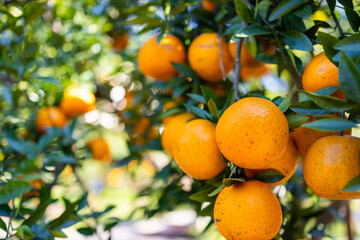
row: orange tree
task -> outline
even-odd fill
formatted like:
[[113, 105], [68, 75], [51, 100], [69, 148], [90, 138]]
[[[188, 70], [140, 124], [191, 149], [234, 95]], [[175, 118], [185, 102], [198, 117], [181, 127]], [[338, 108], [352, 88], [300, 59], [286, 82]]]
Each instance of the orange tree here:
[[[1, 188], [0, 193], [1, 215], [9, 218], [9, 222], [0, 221], [0, 226], [9, 237], [49, 239], [64, 236], [63, 229], [81, 222], [77, 230], [84, 235], [97, 234], [97, 225], [103, 225], [109, 231], [120, 219], [103, 217], [114, 207], [109, 206], [101, 211], [94, 211], [88, 199], [88, 190], [77, 172], [89, 155], [91, 146], [94, 157], [109, 161], [107, 147], [97, 138], [87, 144], [90, 130], [100, 131], [96, 124], [90, 124], [80, 115], [95, 108], [90, 89], [95, 92], [97, 110], [109, 111], [120, 119], [128, 134], [129, 155], [122, 159], [114, 159], [110, 165], [116, 169], [127, 165], [129, 170], [134, 158], [140, 163], [148, 158], [148, 152], [166, 150], [170, 161], [158, 168], [150, 183], [144, 184], [138, 192], [138, 197], [151, 196], [153, 201], [135, 209], [130, 217], [140, 215], [149, 217], [184, 206], [191, 206], [201, 216], [210, 216], [209, 229], [215, 223], [220, 233], [228, 239], [289, 239], [333, 237], [326, 226], [331, 222], [326, 214], [330, 213], [347, 224], [349, 240], [353, 238], [350, 214], [341, 215], [337, 210], [339, 205], [349, 208], [348, 202], [325, 201], [322, 197], [332, 200], [357, 198], [360, 187], [359, 139], [341, 135], [350, 134], [360, 119], [359, 25], [359, 7], [355, 1], [347, 0], [338, 1], [272, 0], [247, 1], [241, 0], [181, 1], [83, 1], [30, 2], [5, 1], [1, 8], [1, 113], [0, 132]], [[58, 178], [68, 164], [71, 168], [83, 194], [71, 199], [53, 198], [53, 187], [60, 185]], [[57, 218], [44, 221], [44, 214], [49, 206], [61, 200], [66, 208]], [[150, 40], [139, 49], [135, 47], [124, 52], [129, 38], [138, 42], [138, 35]], [[86, 86], [84, 100], [81, 93], [70, 94], [65, 88], [74, 84]], [[271, 86], [279, 83], [288, 86], [278, 94]], [[106, 49], [106, 45], [113, 46], [116, 54]], [[294, 146], [301, 155], [299, 165]], [[64, 114], [53, 110], [58, 105]], [[67, 115], [67, 121], [60, 121], [62, 115]], [[305, 158], [303, 169], [301, 158]], [[105, 105], [111, 103], [111, 110]]]

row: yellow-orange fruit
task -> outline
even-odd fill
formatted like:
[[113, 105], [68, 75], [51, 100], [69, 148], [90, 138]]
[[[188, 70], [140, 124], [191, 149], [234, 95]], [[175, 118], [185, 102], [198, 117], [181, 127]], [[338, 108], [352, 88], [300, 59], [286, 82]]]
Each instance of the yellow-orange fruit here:
[[246, 82], [253, 78], [258, 78], [268, 73], [269, 71], [269, 67], [266, 65], [261, 66], [256, 68], [248, 68], [244, 67], [240, 69], [240, 75], [242, 80]]
[[194, 39], [190, 45], [188, 52], [188, 60], [190, 65], [195, 72], [203, 79], [210, 82], [220, 82], [223, 78], [223, 74], [227, 75], [230, 72], [234, 65], [234, 61], [231, 56], [228, 49], [227, 44], [224, 38], [221, 38], [222, 52], [222, 62], [224, 73], [222, 70], [220, 64], [220, 39], [216, 33], [204, 33]]
[[102, 138], [98, 138], [94, 139], [89, 142], [89, 146], [91, 150], [93, 159], [103, 161], [109, 163], [107, 162], [111, 162], [112, 159], [110, 149], [106, 141]]
[[[240, 64], [242, 68], [258, 68], [265, 65], [266, 64], [254, 58], [248, 50], [244, 41], [243, 42], [241, 48]], [[276, 49], [275, 46], [262, 39], [261, 43], [262, 43], [264, 53], [269, 54], [275, 54]], [[229, 45], [229, 51], [234, 60], [235, 58], [236, 60], [236, 47], [237, 43], [235, 42], [230, 42]]]
[[269, 186], [262, 182], [256, 181], [249, 181], [236, 183], [229, 187], [226, 187], [221, 191], [216, 200], [214, 210], [214, 217], [215, 223], [220, 233], [228, 240], [269, 240], [276, 236], [281, 227], [282, 221], [282, 210], [279, 202]]
[[126, 33], [122, 34], [118, 36], [115, 36], [112, 41], [112, 46], [115, 51], [120, 52], [126, 49], [127, 46], [129, 42], [129, 35]]
[[214, 12], [216, 8], [216, 4], [212, 2], [206, 0], [202, 0], [201, 2], [202, 8], [208, 11], [213, 12]]
[[[309, 62], [304, 71], [302, 77], [302, 84], [305, 91], [315, 92], [323, 88], [331, 86], [340, 86], [339, 82], [338, 73], [338, 69], [326, 56], [324, 51], [316, 56]], [[340, 90], [333, 94], [333, 97], [344, 98], [344, 93]]]
[[289, 138], [289, 140], [285, 150], [282, 155], [271, 163], [267, 169], [245, 169], [245, 174], [249, 177], [253, 177], [259, 173], [260, 173], [266, 170], [272, 169], [276, 170], [285, 176], [283, 179], [277, 182], [273, 183], [267, 183], [270, 187], [274, 187], [278, 185], [282, 184], [288, 181], [294, 173], [296, 169], [298, 161], [297, 150], [291, 138]]
[[50, 106], [52, 107], [47, 107], [43, 108], [39, 111], [36, 119], [36, 123], [35, 123], [37, 131], [41, 133], [46, 133], [47, 129], [47, 128], [56, 127], [61, 128], [66, 126], [67, 120], [65, 115], [58, 107]]
[[360, 163], [359, 159], [360, 145], [360, 139], [355, 137], [345, 136], [326, 136], [316, 141], [309, 149], [303, 163], [303, 171], [305, 182], [312, 191], [319, 196], [328, 199], [340, 200], [359, 199], [360, 197], [360, 192], [341, 192], [341, 191], [349, 181], [360, 174]]
[[70, 86], [65, 89], [63, 99], [61, 100], [60, 107], [63, 112], [68, 116], [71, 117], [75, 117], [78, 115], [83, 114], [94, 109], [95, 107], [95, 96], [88, 88], [78, 85], [73, 85], [71, 86]]
[[164, 149], [172, 156], [173, 156], [172, 151], [172, 146], [175, 134], [181, 127], [185, 126], [186, 122], [195, 117], [193, 116], [195, 115], [188, 113], [183, 113], [178, 115], [177, 115], [166, 124], [163, 131], [161, 135], [161, 142]]
[[188, 175], [196, 179], [204, 180], [212, 178], [216, 176], [223, 171], [227, 164], [223, 160], [220, 152], [216, 143], [215, 134], [215, 125], [208, 120], [198, 119], [189, 122], [177, 132], [172, 145], [172, 151], [175, 160], [183, 171]]
[[173, 66], [170, 62], [181, 63], [186, 63], [186, 52], [185, 47], [181, 40], [176, 37], [172, 35], [166, 35], [158, 44], [156, 36], [147, 41], [141, 48], [138, 55], [138, 65], [141, 72], [145, 75], [159, 81], [169, 81], [179, 73]]
[[262, 98], [253, 97], [250, 97], [239, 100], [228, 108], [219, 119], [216, 129], [216, 139], [221, 152], [229, 160], [239, 167], [251, 169], [265, 169], [284, 152], [285, 148], [288, 143], [289, 135], [289, 129], [286, 117], [276, 105], [270, 101]]

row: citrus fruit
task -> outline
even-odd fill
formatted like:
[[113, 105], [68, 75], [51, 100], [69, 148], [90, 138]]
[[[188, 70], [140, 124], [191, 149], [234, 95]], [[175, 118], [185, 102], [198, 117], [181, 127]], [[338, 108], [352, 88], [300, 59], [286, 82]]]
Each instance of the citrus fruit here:
[[[242, 44], [241, 49], [240, 64], [242, 68], [258, 68], [264, 65], [266, 64], [256, 59], [252, 55], [248, 50], [246, 46], [245, 41], [243, 41]], [[263, 48], [263, 52], [266, 54], [275, 54], [276, 49], [275, 46], [262, 39], [261, 38], [261, 43]], [[231, 55], [233, 59], [236, 59], [236, 47], [237, 43], [235, 42], [230, 42], [229, 45], [229, 50]]]
[[254, 68], [250, 68], [244, 67], [240, 69], [240, 75], [242, 80], [246, 82], [253, 78], [257, 78], [262, 76], [268, 73], [269, 71], [269, 67], [266, 65], [262, 65], [262, 66]]
[[63, 112], [68, 116], [71, 117], [75, 117], [78, 115], [83, 114], [94, 109], [95, 107], [95, 97], [93, 93], [87, 88], [79, 85], [74, 85], [70, 86], [65, 89], [63, 99], [61, 100], [60, 107]]
[[270, 187], [274, 187], [278, 185], [282, 184], [289, 180], [294, 173], [296, 169], [298, 161], [297, 152], [297, 150], [291, 138], [289, 138], [289, 140], [285, 150], [282, 155], [271, 163], [267, 169], [245, 169], [245, 174], [249, 177], [253, 177], [257, 175], [257, 174], [269, 169], [273, 169], [276, 170], [286, 177], [283, 178], [283, 179], [277, 182], [273, 183], [267, 183]]
[[288, 142], [289, 136], [289, 128], [286, 118], [279, 108], [275, 104], [268, 100], [262, 98], [252, 97], [248, 97], [240, 100], [230, 106], [219, 119], [216, 129], [216, 139], [221, 152], [229, 160], [239, 167], [253, 169], [265, 169], [277, 158], [283, 153]]
[[360, 174], [360, 163], [359, 159], [360, 145], [360, 139], [355, 137], [347, 136], [326, 136], [316, 141], [310, 148], [307, 153], [303, 163], [303, 171], [305, 182], [312, 191], [319, 196], [328, 199], [340, 200], [359, 199], [360, 197], [360, 192], [341, 192], [341, 191], [349, 181]]
[[[304, 70], [302, 78], [302, 84], [305, 91], [315, 92], [323, 88], [331, 86], [340, 86], [339, 82], [338, 73], [338, 69], [326, 56], [324, 52], [323, 52], [312, 58]], [[333, 97], [344, 98], [344, 93], [340, 90], [333, 94]]]
[[219, 231], [226, 239], [237, 240], [269, 240], [276, 236], [280, 229], [282, 222], [282, 210], [279, 202], [269, 186], [262, 182], [256, 181], [249, 181], [245, 182], [239, 182], [234, 184], [229, 187], [225, 187], [218, 195], [215, 203], [214, 212], [214, 217], [215, 223]]
[[178, 130], [172, 144], [172, 152], [175, 160], [183, 171], [188, 175], [196, 179], [203, 180], [213, 178], [223, 171], [227, 164], [223, 160], [220, 152], [216, 143], [215, 134], [215, 125], [207, 120], [201, 119], [197, 119], [189, 122], [183, 127]]
[[216, 4], [210, 1], [204, 0], [201, 1], [202, 8], [208, 11], [213, 12], [214, 12], [216, 8]]
[[175, 133], [182, 127], [185, 126], [186, 122], [195, 117], [193, 116], [195, 115], [188, 113], [184, 113], [177, 115], [166, 124], [163, 131], [161, 135], [161, 142], [164, 149], [172, 156], [172, 146], [174, 138]]
[[46, 133], [47, 129], [47, 128], [56, 127], [61, 128], [66, 126], [67, 120], [65, 114], [57, 107], [52, 106], [50, 107], [45, 107], [41, 109], [38, 113], [35, 124], [36, 126], [37, 131], [41, 133]]
[[[203, 33], [203, 34], [195, 38], [190, 45], [188, 52], [188, 59], [189, 63], [192, 68], [200, 77], [206, 81], [213, 82], [217, 82], [223, 80], [223, 75], [227, 75], [232, 69], [234, 65], [234, 61], [231, 56], [228, 49], [227, 44], [224, 38], [220, 38], [218, 37], [216, 33]], [[222, 70], [220, 64], [220, 39], [221, 39], [222, 51], [222, 62], [224, 73]]]
[[146, 42], [141, 48], [138, 55], [138, 65], [142, 73], [147, 76], [159, 81], [169, 81], [178, 74], [177, 70], [173, 67], [172, 62], [177, 63], [186, 63], [186, 52], [185, 47], [181, 40], [176, 37], [172, 35], [167, 35], [161, 39], [160, 43], [157, 42], [157, 36], [155, 36]]
[[111, 156], [110, 149], [107, 143], [103, 138], [99, 137], [99, 138], [94, 139], [89, 142], [89, 147], [90, 147], [93, 159], [103, 161], [109, 163], [107, 162], [111, 162], [112, 158]]
[[127, 33], [123, 33], [123, 34], [116, 36], [112, 39], [112, 45], [113, 49], [117, 52], [121, 52], [121, 51], [125, 50], [129, 42], [129, 35]]

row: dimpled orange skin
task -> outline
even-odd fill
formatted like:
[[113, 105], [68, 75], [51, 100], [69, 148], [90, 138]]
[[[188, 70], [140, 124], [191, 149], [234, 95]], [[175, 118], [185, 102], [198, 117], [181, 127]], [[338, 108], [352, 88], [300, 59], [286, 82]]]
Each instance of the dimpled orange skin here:
[[172, 149], [173, 155], [180, 168], [188, 175], [196, 179], [203, 180], [210, 179], [216, 176], [222, 172], [226, 166], [226, 164], [223, 160], [220, 152], [216, 143], [215, 134], [215, 125], [207, 120], [201, 119], [197, 119], [189, 122], [177, 132], [173, 142]]
[[[189, 63], [192, 68], [200, 77], [206, 81], [211, 82], [218, 82], [222, 80], [223, 74], [220, 66], [220, 62], [219, 39], [216, 33], [203, 33], [203, 34], [195, 38], [190, 45], [188, 52], [188, 59]], [[228, 74], [232, 69], [234, 65], [234, 61], [231, 56], [228, 49], [227, 43], [223, 37], [222, 40], [222, 60], [225, 74]]]
[[201, 2], [202, 8], [208, 11], [213, 12], [214, 12], [216, 8], [216, 4], [212, 2], [206, 0], [202, 0]]
[[360, 164], [359, 160], [360, 144], [360, 139], [355, 137], [347, 136], [326, 136], [316, 141], [309, 149], [303, 163], [303, 171], [305, 182], [312, 191], [319, 196], [328, 199], [339, 200], [360, 199], [360, 192], [340, 192], [345, 186], [347, 182], [360, 174]]
[[282, 222], [282, 210], [279, 202], [269, 186], [262, 182], [256, 181], [249, 181], [247, 182], [238, 182], [229, 187], [225, 187], [219, 194], [216, 200], [214, 210], [214, 217], [215, 223], [220, 233], [228, 240], [270, 240], [279, 232]]
[[[298, 151], [302, 157], [305, 157], [308, 150], [314, 142], [323, 137], [333, 135], [337, 135], [340, 133], [338, 132], [328, 132], [320, 131], [304, 127], [299, 127], [292, 132], [291, 131], [290, 136], [294, 142], [296, 147]], [[348, 130], [344, 131], [345, 136], [346, 135], [351, 135], [351, 130]], [[311, 122], [315, 121], [315, 118], [311, 117], [307, 122]], [[331, 115], [331, 117], [338, 117], [340, 116]]]
[[71, 86], [70, 86], [65, 89], [63, 99], [61, 100], [60, 107], [63, 112], [68, 116], [72, 118], [85, 113], [94, 109], [95, 107], [95, 100], [96, 102], [95, 95], [88, 88], [78, 85], [73, 85]]
[[177, 71], [170, 62], [181, 63], [186, 63], [186, 52], [185, 47], [181, 40], [176, 37], [172, 35], [168, 35], [163, 37], [159, 45], [157, 41], [157, 36], [155, 36], [146, 42], [141, 48], [138, 55], [138, 65], [142, 73], [147, 76], [159, 81], [169, 81], [179, 73]]
[[289, 136], [289, 130], [286, 118], [279, 108], [269, 100], [255, 97], [248, 97], [240, 100], [229, 107], [220, 118], [217, 124], [216, 131], [216, 139], [221, 152], [229, 160], [239, 167], [251, 169], [265, 169], [277, 158], [283, 153], [288, 142]]
[[111, 162], [112, 158], [111, 156], [110, 149], [106, 141], [102, 138], [97, 138], [90, 141], [89, 146], [91, 150], [93, 159], [103, 161], [108, 163]]
[[[302, 84], [305, 91], [315, 92], [323, 88], [331, 86], [340, 86], [339, 82], [338, 73], [338, 69], [326, 56], [324, 51], [313, 58], [308, 64], [304, 70], [302, 77]], [[340, 98], [344, 98], [344, 93], [340, 90], [335, 93], [332, 96]]]
[[[280, 185], [288, 181], [294, 173], [296, 169], [298, 161], [297, 149], [296, 148], [290, 137], [289, 140], [284, 152], [283, 153], [280, 157], [273, 161], [267, 169], [273, 169], [278, 171], [284, 175], [285, 177], [281, 180], [277, 182], [273, 183], [267, 183], [270, 187], [274, 187], [278, 185]], [[245, 174], [249, 177], [253, 177], [259, 173], [264, 171], [264, 169], [255, 170], [253, 169], [245, 169]]]
[[[240, 63], [242, 68], [258, 68], [265, 65], [266, 64], [254, 58], [248, 50], [244, 41], [243, 41], [241, 49]], [[263, 46], [264, 53], [269, 54], [275, 54], [276, 49], [275, 46], [270, 44], [264, 40], [261, 41], [261, 42]], [[229, 46], [229, 51], [233, 59], [236, 59], [236, 48], [237, 43], [235, 42], [230, 42], [228, 46]]]
[[36, 120], [36, 128], [38, 132], [42, 133], [46, 133], [48, 131], [45, 129], [52, 127], [56, 127], [61, 128], [66, 126], [67, 120], [65, 114], [57, 107], [52, 106], [50, 107], [46, 107], [41, 109], [38, 113]]
[[195, 117], [193, 116], [195, 115], [188, 113], [183, 113], [173, 117], [165, 126], [163, 131], [161, 135], [161, 142], [164, 149], [172, 156], [173, 156], [172, 151], [172, 146], [174, 138], [175, 133], [182, 127], [185, 126], [186, 122]]

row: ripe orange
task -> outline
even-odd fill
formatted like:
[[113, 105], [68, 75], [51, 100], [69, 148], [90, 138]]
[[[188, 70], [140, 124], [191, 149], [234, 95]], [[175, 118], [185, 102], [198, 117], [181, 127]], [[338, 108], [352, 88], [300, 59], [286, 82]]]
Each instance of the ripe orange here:
[[172, 151], [175, 160], [183, 171], [188, 175], [196, 179], [204, 180], [212, 178], [216, 176], [223, 171], [227, 164], [223, 160], [220, 152], [216, 143], [215, 134], [215, 125], [208, 120], [198, 119], [189, 122], [183, 127], [178, 130], [172, 144]]
[[61, 100], [60, 107], [63, 112], [68, 116], [71, 117], [75, 117], [78, 115], [83, 114], [95, 108], [95, 97], [93, 93], [87, 88], [79, 85], [73, 85], [71, 86], [70, 86], [65, 89], [63, 99]]
[[236, 183], [229, 187], [226, 187], [221, 191], [216, 200], [214, 210], [214, 215], [215, 223], [219, 231], [226, 239], [237, 240], [269, 240], [276, 236], [281, 227], [282, 221], [282, 211], [278, 200], [269, 186], [262, 182], [256, 181], [249, 181]]
[[212, 2], [206, 0], [202, 0], [201, 2], [202, 8], [208, 11], [213, 12], [214, 12], [216, 8], [216, 4]]
[[[338, 76], [338, 69], [326, 56], [324, 51], [313, 58], [308, 64], [305, 69], [303, 73], [302, 80], [302, 84], [305, 91], [315, 92], [323, 88], [331, 86], [340, 86]], [[332, 95], [339, 98], [344, 98], [344, 93], [340, 90]]]
[[106, 141], [102, 138], [98, 138], [94, 139], [89, 142], [89, 146], [91, 150], [93, 159], [103, 161], [108, 163], [111, 162], [112, 158], [111, 156], [110, 149]]
[[[296, 147], [298, 151], [302, 157], [305, 157], [308, 150], [314, 142], [319, 139], [326, 136], [333, 135], [337, 135], [340, 133], [338, 132], [326, 132], [312, 129], [304, 127], [299, 127], [289, 134], [294, 142]], [[345, 136], [346, 135], [351, 135], [351, 130], [348, 130], [344, 131]], [[311, 122], [315, 121], [315, 118], [311, 117], [307, 122]], [[331, 117], [340, 117], [336, 115], [335, 115], [331, 115]]]
[[23, 194], [23, 198], [26, 199], [33, 197], [38, 197], [40, 195], [39, 190], [40, 190], [43, 183], [41, 179], [33, 179], [35, 180], [30, 180], [29, 183], [33, 188], [29, 191]]
[[283, 153], [288, 142], [289, 136], [289, 129], [286, 117], [277, 106], [270, 101], [265, 99], [254, 97], [250, 97], [239, 100], [228, 108], [219, 119], [216, 129], [216, 139], [221, 152], [229, 160], [239, 167], [251, 169], [265, 169], [277, 158]]
[[135, 146], [144, 145], [158, 136], [158, 133], [156, 129], [152, 126], [149, 118], [144, 117], [144, 118], [139, 119], [134, 126], [134, 128], [130, 135], [132, 139]]
[[[248, 50], [244, 41], [243, 42], [241, 48], [240, 64], [242, 68], [258, 68], [265, 65], [265, 63], [261, 62], [254, 58]], [[262, 39], [261, 40], [261, 41], [263, 48], [264, 53], [269, 54], [275, 54], [276, 49], [275, 46], [266, 41]], [[235, 42], [230, 42], [229, 45], [229, 49], [230, 53], [234, 60], [235, 58], [236, 60], [236, 47], [237, 43]]]
[[[220, 66], [220, 53], [219, 48], [220, 42], [218, 37], [216, 33], [204, 33], [194, 39], [190, 45], [188, 52], [188, 60], [190, 65], [195, 72], [202, 78], [207, 81], [212, 82], [217, 82], [221, 81], [223, 77], [223, 73]], [[232, 69], [234, 65], [234, 61], [231, 56], [228, 49], [227, 44], [224, 38], [221, 38], [222, 52], [222, 59], [224, 70], [225, 75], [229, 73]]]
[[248, 68], [244, 67], [240, 69], [240, 75], [242, 80], [244, 81], [248, 81], [253, 78], [257, 78], [262, 76], [269, 72], [269, 67], [266, 65], [261, 66], [256, 68]]
[[157, 36], [155, 36], [146, 42], [141, 48], [138, 55], [138, 65], [142, 73], [147, 76], [159, 81], [169, 81], [179, 73], [177, 71], [170, 62], [181, 63], [186, 63], [186, 52], [185, 47], [181, 40], [176, 37], [172, 35], [168, 35], [162, 38], [158, 45]]
[[186, 122], [191, 119], [194, 118], [194, 115], [189, 113], [184, 113], [177, 115], [166, 124], [163, 131], [161, 135], [161, 142], [164, 149], [172, 156], [173, 156], [172, 151], [172, 146], [174, 138], [175, 133], [182, 127], [185, 126]]
[[355, 137], [345, 136], [326, 136], [318, 140], [310, 147], [303, 163], [303, 172], [305, 181], [309, 188], [316, 194], [321, 197], [329, 199], [339, 200], [360, 199], [360, 192], [341, 192], [349, 180], [360, 174], [360, 163], [359, 159], [360, 143], [360, 139]]
[[112, 45], [113, 49], [117, 52], [121, 52], [121, 51], [125, 50], [129, 42], [129, 35], [127, 33], [123, 33], [123, 34], [113, 37], [112, 41]]
[[38, 113], [36, 120], [36, 123], [35, 123], [37, 131], [41, 133], [46, 133], [48, 128], [52, 127], [56, 127], [61, 128], [66, 126], [67, 120], [65, 114], [57, 107], [52, 106], [50, 107], [45, 107], [41, 109]]
[[[297, 152], [297, 151], [293, 142], [290, 137], [289, 140], [284, 152], [283, 153], [280, 157], [273, 161], [266, 170], [269, 169], [273, 169], [278, 171], [284, 175], [285, 177], [281, 180], [277, 182], [273, 183], [267, 183], [270, 187], [274, 187], [278, 185], [282, 184], [289, 180], [294, 173], [296, 169], [298, 161]], [[259, 173], [263, 172], [265, 170], [263, 169], [245, 169], [245, 174], [249, 177], [253, 177]]]

